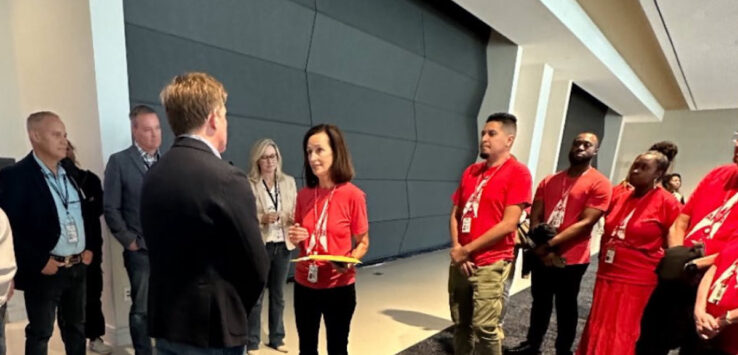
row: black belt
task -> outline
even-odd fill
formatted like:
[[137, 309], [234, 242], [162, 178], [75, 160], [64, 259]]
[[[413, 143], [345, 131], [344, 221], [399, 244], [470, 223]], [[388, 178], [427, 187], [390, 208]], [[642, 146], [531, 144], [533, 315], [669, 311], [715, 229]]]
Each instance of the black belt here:
[[59, 266], [61, 267], [66, 267], [68, 268], [74, 265], [78, 264], [82, 262], [82, 253], [68, 256], [63, 256], [51, 255], [51, 258], [56, 261], [61, 263], [63, 264]]

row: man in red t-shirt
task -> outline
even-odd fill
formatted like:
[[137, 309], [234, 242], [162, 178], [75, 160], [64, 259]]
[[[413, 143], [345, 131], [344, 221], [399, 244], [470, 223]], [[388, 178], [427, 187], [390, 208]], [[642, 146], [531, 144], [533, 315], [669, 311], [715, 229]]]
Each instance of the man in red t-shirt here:
[[542, 223], [550, 224], [556, 231], [556, 235], [545, 244], [538, 247], [534, 252], [539, 258], [533, 264], [532, 271], [531, 290], [533, 301], [530, 318], [530, 324], [526, 341], [507, 351], [511, 354], [537, 354], [547, 330], [555, 298], [558, 332], [555, 346], [557, 354], [570, 354], [575, 337], [578, 318], [577, 298], [582, 278], [590, 261], [590, 240], [592, 228], [608, 208], [611, 197], [611, 186], [608, 179], [591, 165], [591, 160], [596, 156], [598, 149], [598, 138], [594, 133], [579, 133], [574, 140], [569, 153], [570, 168], [546, 177], [538, 186], [534, 199], [531, 215], [531, 229]]
[[[668, 244], [669, 248], [683, 245], [687, 247], [702, 246], [706, 256], [718, 254], [728, 245], [735, 244], [738, 231], [738, 137], [733, 137], [734, 148], [733, 163], [717, 167], [707, 174], [700, 182], [670, 229]], [[671, 349], [679, 347], [682, 353], [695, 353], [700, 341], [696, 332], [692, 311], [695, 303], [696, 289], [695, 285], [686, 283], [681, 280], [660, 280], [650, 298], [641, 321], [641, 332], [636, 348], [636, 354], [667, 354]]]
[[470, 165], [464, 172], [458, 187], [452, 198], [453, 204], [450, 216], [451, 254], [452, 263], [449, 273], [449, 295], [452, 319], [456, 325], [454, 339], [456, 354], [501, 354], [502, 331], [499, 326], [499, 318], [503, 303], [503, 288], [512, 267], [515, 231], [523, 209], [530, 205], [532, 181], [529, 170], [509, 153], [515, 138], [517, 119], [512, 114], [496, 113], [489, 116], [481, 133], [480, 156], [484, 161]]

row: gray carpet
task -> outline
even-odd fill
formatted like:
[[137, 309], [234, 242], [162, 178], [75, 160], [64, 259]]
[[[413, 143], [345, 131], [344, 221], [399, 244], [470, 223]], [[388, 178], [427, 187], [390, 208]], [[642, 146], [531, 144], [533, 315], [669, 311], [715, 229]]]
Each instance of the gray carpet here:
[[[512, 347], [525, 340], [528, 328], [530, 311], [532, 300], [530, 288], [511, 296], [503, 327], [505, 334], [503, 345]], [[424, 355], [437, 354], [453, 354], [453, 343], [452, 339], [453, 327], [449, 327], [437, 334], [400, 352], [399, 355], [409, 355], [420, 354]], [[593, 256], [592, 261], [583, 278], [579, 296], [579, 323], [577, 329], [577, 336], [574, 347], [578, 342], [586, 322], [591, 304], [597, 266], [596, 256]], [[556, 336], [556, 318], [554, 310], [544, 342], [541, 349], [543, 354], [554, 354], [554, 344]]]

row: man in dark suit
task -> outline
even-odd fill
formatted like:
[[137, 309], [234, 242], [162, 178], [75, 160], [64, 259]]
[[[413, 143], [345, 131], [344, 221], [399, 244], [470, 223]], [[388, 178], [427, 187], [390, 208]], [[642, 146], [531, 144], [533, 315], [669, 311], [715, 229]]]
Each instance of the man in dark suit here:
[[93, 259], [93, 251], [101, 248], [93, 237], [87, 241], [83, 217], [87, 205], [80, 203], [85, 194], [79, 190], [79, 185], [60, 163], [66, 156], [67, 143], [65, 126], [55, 113], [44, 111], [31, 114], [27, 120], [27, 128], [33, 151], [18, 163], [0, 171], [0, 206], [7, 213], [13, 233], [13, 239], [18, 268], [15, 278], [15, 287], [24, 291], [25, 304], [29, 323], [26, 328], [25, 355], [47, 354], [48, 341], [52, 334], [55, 316], [58, 310], [58, 322], [67, 355], [85, 355], [85, 340], [84, 317], [86, 267]]
[[221, 159], [220, 154], [225, 150], [227, 141], [226, 93], [221, 83], [205, 73], [188, 73], [174, 78], [162, 91], [161, 96], [172, 131], [177, 137], [172, 147], [149, 172], [145, 178], [142, 193], [141, 213], [144, 236], [150, 252], [151, 271], [149, 301], [150, 333], [157, 341], [157, 354], [212, 354], [215, 348], [219, 354], [242, 354], [248, 337], [247, 314], [258, 298], [266, 281], [268, 260], [261, 238], [254, 197], [245, 173]]
[[123, 256], [131, 287], [131, 297], [132, 303], [129, 313], [129, 326], [132, 342], [137, 355], [152, 355], [152, 346], [148, 331], [147, 308], [149, 284], [149, 257], [141, 226], [140, 215], [140, 197], [144, 176], [148, 170], [159, 158], [159, 147], [161, 143], [161, 131], [158, 117], [153, 109], [142, 104], [133, 108], [130, 114], [131, 128], [134, 142], [129, 148], [111, 155], [106, 166], [104, 182], [104, 214], [106, 222], [112, 233], [124, 248]]

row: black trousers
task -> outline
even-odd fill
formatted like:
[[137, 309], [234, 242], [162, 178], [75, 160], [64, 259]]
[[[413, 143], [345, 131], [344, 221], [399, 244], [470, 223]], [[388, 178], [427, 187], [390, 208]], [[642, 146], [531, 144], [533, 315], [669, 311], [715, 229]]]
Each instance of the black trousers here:
[[577, 300], [582, 278], [589, 264], [568, 265], [563, 268], [545, 266], [537, 259], [532, 268], [531, 292], [533, 300], [530, 317], [530, 324], [527, 336], [527, 342], [536, 348], [540, 348], [548, 328], [553, 308], [555, 302], [557, 318], [557, 335], [555, 346], [557, 354], [565, 354], [570, 353], [576, 334], [576, 329], [578, 322], [578, 305]]
[[321, 317], [324, 317], [326, 329], [328, 354], [333, 355], [347, 354], [348, 338], [351, 320], [356, 306], [356, 294], [354, 285], [325, 289], [314, 289], [295, 283], [294, 292], [294, 301], [295, 317], [299, 340], [300, 355], [318, 355], [318, 339]]
[[702, 353], [699, 349], [700, 341], [696, 331], [693, 314], [696, 297], [697, 287], [678, 280], [674, 281], [660, 281], [650, 298], [641, 320], [641, 332], [636, 345], [636, 354], [643, 355], [656, 355], [667, 354], [671, 349], [680, 348], [680, 353], [684, 355]]
[[101, 251], [95, 251], [91, 264], [87, 266], [86, 285], [86, 313], [85, 334], [87, 339], [95, 339], [105, 335], [105, 322], [102, 310], [101, 298], [103, 283], [103, 278], [101, 264], [102, 262]]
[[25, 328], [26, 336], [25, 355], [46, 355], [48, 351], [48, 343], [53, 331], [53, 324], [58, 311], [58, 324], [67, 355], [86, 355], [86, 342], [84, 330], [86, 287], [86, 266], [80, 263], [68, 268], [60, 268], [56, 274], [48, 276], [42, 275], [37, 283], [23, 291], [29, 324]]

